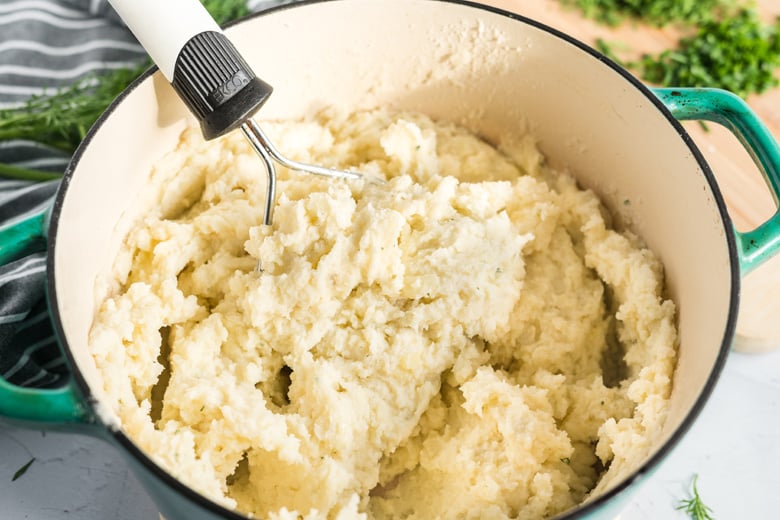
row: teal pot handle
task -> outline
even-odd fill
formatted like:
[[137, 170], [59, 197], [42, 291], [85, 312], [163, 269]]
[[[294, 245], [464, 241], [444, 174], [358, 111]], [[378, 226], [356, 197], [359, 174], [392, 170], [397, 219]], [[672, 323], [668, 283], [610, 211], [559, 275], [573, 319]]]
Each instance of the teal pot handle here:
[[[718, 89], [700, 88], [658, 88], [653, 91], [678, 120], [704, 120], [721, 124], [733, 133], [746, 149], [758, 167], [773, 195], [776, 203], [780, 198], [780, 148], [769, 130], [744, 100], [730, 92]], [[773, 216], [753, 230], [745, 232], [735, 231], [737, 242], [741, 271], [744, 276], [780, 251], [780, 211], [776, 211]]]
[[[39, 428], [73, 425], [80, 425], [90, 422], [90, 416], [71, 381], [63, 387], [52, 389], [39, 389], [16, 386], [0, 377], [0, 416], [24, 423], [30, 423]], [[36, 243], [44, 240], [48, 226], [50, 206], [0, 227], [0, 266], [16, 259]]]
[[35, 243], [44, 239], [48, 226], [50, 205], [32, 214], [23, 216], [8, 223], [0, 227], [0, 265], [6, 264], [22, 255], [24, 251], [33, 246]]
[[53, 389], [39, 389], [19, 387], [0, 378], [0, 416], [37, 429], [65, 429], [69, 426], [79, 426], [92, 423], [91, 418], [71, 382], [62, 387]]

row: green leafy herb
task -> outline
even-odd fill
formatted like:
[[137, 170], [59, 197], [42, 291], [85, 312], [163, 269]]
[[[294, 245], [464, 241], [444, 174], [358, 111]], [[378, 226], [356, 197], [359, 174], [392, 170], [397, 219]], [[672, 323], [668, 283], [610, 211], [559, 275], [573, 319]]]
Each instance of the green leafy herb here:
[[0, 177], [33, 181], [45, 181], [59, 179], [62, 174], [39, 170], [19, 167], [3, 163], [0, 163]]
[[671, 23], [681, 23], [691, 25], [710, 21], [734, 4], [734, 0], [561, 0], [565, 4], [571, 5], [581, 10], [586, 17], [592, 18], [604, 24], [615, 26], [627, 19], [634, 19], [641, 20], [656, 26], [661, 26]]
[[710, 21], [703, 24], [693, 36], [682, 39], [677, 49], [665, 51], [656, 56], [643, 56], [638, 65], [645, 80], [667, 86], [690, 87], [717, 87], [726, 89], [742, 96], [763, 92], [779, 84], [775, 73], [780, 64], [780, 19], [769, 25], [764, 24], [753, 9], [743, 9], [734, 16], [718, 21]]
[[624, 48], [624, 46], [616, 42], [608, 42], [602, 38], [598, 38], [595, 42], [595, 47], [598, 51], [618, 64], [622, 66], [630, 66], [626, 63], [616, 54], [616, 49], [619, 45]]
[[[88, 130], [118, 95], [151, 64], [148, 60], [134, 67], [118, 69], [92, 75], [73, 84], [42, 95], [32, 97], [19, 107], [0, 110], [0, 140], [21, 139], [39, 142], [71, 154], [82, 140]], [[200, 0], [218, 23], [222, 24], [251, 13], [245, 0]], [[0, 176], [37, 181], [59, 178], [59, 174], [39, 170], [23, 168], [0, 163]]]
[[692, 483], [692, 498], [681, 500], [676, 509], [681, 510], [688, 514], [693, 520], [714, 520], [712, 509], [703, 503], [697, 488], [697, 483], [698, 475], [694, 475]]
[[247, 0], [201, 0], [214, 19], [220, 24], [235, 20], [244, 16], [248, 15], [250, 11], [247, 5]]
[[41, 142], [60, 150], [71, 152], [81, 141], [89, 128], [97, 118], [122, 90], [146, 68], [147, 64], [131, 69], [117, 69], [104, 74], [91, 76], [70, 86], [61, 89], [50, 95], [33, 96], [22, 107], [0, 110], [0, 140], [11, 139], [27, 139]]
[[12, 478], [12, 482], [17, 480], [26, 473], [26, 472], [36, 459], [33, 457], [24, 465], [15, 472]]

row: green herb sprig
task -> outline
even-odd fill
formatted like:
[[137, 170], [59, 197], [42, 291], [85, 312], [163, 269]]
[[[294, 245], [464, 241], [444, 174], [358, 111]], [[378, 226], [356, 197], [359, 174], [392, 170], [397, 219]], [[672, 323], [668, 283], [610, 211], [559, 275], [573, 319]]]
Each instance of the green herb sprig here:
[[[148, 60], [133, 67], [117, 69], [89, 76], [73, 84], [42, 95], [34, 96], [18, 107], [0, 110], [0, 140], [22, 139], [38, 142], [68, 153], [73, 153], [86, 134], [88, 130], [119, 94], [152, 63]], [[237, 19], [250, 13], [246, 0], [200, 0], [218, 23], [222, 24]], [[0, 176], [26, 180], [39, 181], [60, 178], [60, 174], [14, 166], [0, 163]]]
[[13, 139], [26, 139], [41, 142], [60, 150], [70, 152], [79, 144], [96, 118], [115, 98], [133, 80], [148, 66], [148, 62], [131, 69], [117, 69], [103, 74], [91, 76], [74, 84], [61, 89], [50, 95], [42, 95], [31, 97], [22, 107], [0, 110], [0, 140]]
[[692, 520], [714, 520], [712, 509], [703, 503], [698, 490], [697, 485], [698, 475], [694, 475], [692, 483], [692, 498], [681, 500], [676, 509], [681, 510], [688, 514]]

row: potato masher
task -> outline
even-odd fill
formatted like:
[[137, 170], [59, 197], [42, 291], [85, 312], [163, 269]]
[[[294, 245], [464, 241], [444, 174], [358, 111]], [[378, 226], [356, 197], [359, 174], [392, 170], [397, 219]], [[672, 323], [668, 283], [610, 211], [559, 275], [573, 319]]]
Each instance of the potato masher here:
[[252, 116], [265, 102], [272, 93], [272, 87], [257, 77], [199, 0], [108, 0], [199, 122], [205, 140], [213, 139], [239, 128], [266, 165], [268, 177], [264, 221], [267, 226], [272, 223], [276, 186], [276, 174], [274, 161], [291, 169], [322, 176], [345, 179], [355, 179], [363, 177], [360, 173], [330, 168], [298, 162], [285, 157], [271, 142]]

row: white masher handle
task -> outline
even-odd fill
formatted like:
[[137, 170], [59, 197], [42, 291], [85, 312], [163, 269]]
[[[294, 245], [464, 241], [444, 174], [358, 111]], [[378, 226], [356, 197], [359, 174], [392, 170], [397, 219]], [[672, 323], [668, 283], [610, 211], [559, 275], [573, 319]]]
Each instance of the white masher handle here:
[[272, 93], [272, 87], [258, 78], [199, 0], [108, 0], [200, 123], [205, 139], [213, 139], [240, 127], [259, 109]]
[[187, 42], [195, 36], [204, 32], [221, 32], [221, 29], [199, 0], [108, 0], [167, 79], [172, 83], [177, 58]]

